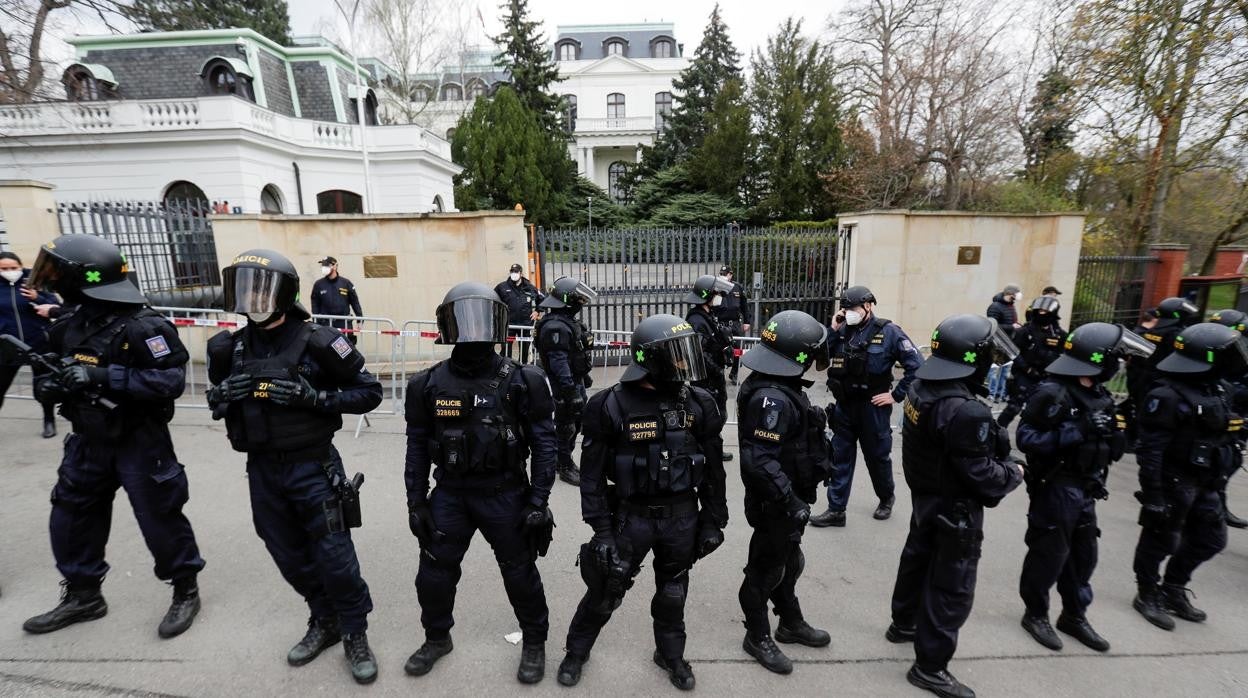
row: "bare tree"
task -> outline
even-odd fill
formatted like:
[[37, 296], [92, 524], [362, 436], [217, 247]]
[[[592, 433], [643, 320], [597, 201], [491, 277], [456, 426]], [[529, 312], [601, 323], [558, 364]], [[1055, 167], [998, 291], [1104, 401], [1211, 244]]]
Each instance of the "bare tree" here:
[[54, 16], [67, 14], [90, 15], [112, 30], [114, 24], [119, 18], [119, 3], [103, 0], [0, 0], [0, 95], [0, 103], [24, 103], [53, 96], [54, 92], [48, 81], [50, 64], [45, 57], [45, 39], [54, 22]]

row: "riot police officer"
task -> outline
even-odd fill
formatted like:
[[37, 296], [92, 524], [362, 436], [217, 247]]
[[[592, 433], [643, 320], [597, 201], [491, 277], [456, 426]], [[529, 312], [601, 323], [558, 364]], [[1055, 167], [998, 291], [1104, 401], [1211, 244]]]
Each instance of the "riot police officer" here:
[[[1227, 377], [1226, 384], [1231, 397], [1231, 403], [1236, 413], [1242, 415], [1248, 414], [1248, 373], [1238, 376]], [[1243, 334], [1248, 330], [1248, 314], [1234, 309], [1215, 311], [1209, 321], [1227, 326]], [[1221, 494], [1227, 526], [1240, 529], [1248, 528], [1248, 521], [1232, 513], [1227, 506], [1227, 495], [1225, 487]], [[1232, 475], [1242, 468], [1242, 446], [1248, 438], [1248, 431], [1240, 431], [1237, 437], [1241, 444], [1241, 448], [1235, 455], [1241, 462], [1241, 467], [1234, 468]]]
[[1063, 607], [1056, 626], [1093, 650], [1106, 652], [1110, 645], [1089, 624], [1085, 613], [1092, 600], [1091, 578], [1096, 565], [1098, 529], [1095, 502], [1108, 497], [1106, 482], [1109, 465], [1122, 457], [1125, 449], [1125, 420], [1117, 412], [1113, 399], [1103, 384], [1117, 374], [1121, 360], [1131, 355], [1146, 359], [1153, 349], [1149, 342], [1118, 325], [1096, 322], [1077, 327], [1064, 342], [1064, 351], [1046, 367], [1050, 377], [1039, 384], [1025, 404], [1017, 434], [1018, 447], [1028, 456], [1027, 487], [1030, 498], [1026, 544], [1028, 548], [1020, 578], [1020, 595], [1027, 609], [1021, 622], [1024, 629], [1042, 646], [1059, 651], [1063, 644], [1048, 620], [1049, 590], [1056, 583]]
[[555, 421], [558, 432], [558, 460], [557, 471], [560, 480], [572, 485], [579, 485], [579, 472], [572, 457], [588, 390], [591, 385], [593, 334], [577, 316], [583, 307], [593, 302], [598, 294], [585, 284], [573, 278], [564, 276], [556, 280], [549, 294], [540, 302], [539, 307], [548, 309], [534, 327], [534, 337], [541, 364], [551, 384], [555, 401]]
[[1199, 308], [1186, 299], [1178, 297], [1169, 297], [1160, 302], [1156, 310], [1157, 320], [1150, 328], [1137, 328], [1136, 332], [1155, 346], [1155, 350], [1146, 360], [1130, 360], [1127, 365], [1127, 389], [1136, 413], [1142, 407], [1141, 402], [1148, 391], [1152, 389], [1154, 380], [1158, 378], [1157, 365], [1169, 355], [1173, 349], [1173, 338], [1185, 328], [1200, 321], [1201, 317]]
[[596, 639], [632, 583], [649, 551], [654, 550], [655, 593], [651, 605], [656, 646], [653, 661], [668, 673], [672, 684], [685, 691], [695, 687], [694, 674], [684, 658], [685, 639], [684, 608], [692, 564], [720, 546], [728, 520], [721, 435], [724, 419], [710, 393], [686, 383], [706, 378], [700, 337], [686, 320], [664, 313], [646, 318], [635, 328], [630, 345], [632, 361], [617, 384], [594, 395], [586, 406], [581, 464], [582, 518], [595, 530], [591, 541], [581, 546], [579, 566], [587, 587], [568, 630], [565, 656], [559, 668], [558, 683], [567, 686], [576, 685]]
[[912, 496], [913, 508], [909, 534], [902, 552], [892, 602], [892, 621], [885, 638], [894, 643], [914, 642], [916, 660], [906, 675], [911, 684], [942, 696], [973, 698], [974, 692], [959, 682], [947, 669], [957, 645], [958, 631], [970, 614], [982, 541], [983, 508], [994, 506], [1022, 482], [1022, 466], [1006, 461], [1010, 450], [1008, 434], [993, 422], [991, 411], [977, 396], [987, 395], [983, 383], [991, 365], [1013, 359], [1018, 352], [995, 321], [979, 315], [954, 315], [941, 322], [932, 334], [930, 358], [918, 369], [904, 404], [903, 447], [903, 471]]
[[[895, 487], [891, 461], [892, 433], [890, 421], [893, 405], [902, 400], [923, 361], [917, 349], [908, 337], [895, 323], [875, 315], [876, 298], [866, 286], [853, 286], [845, 290], [840, 303], [841, 312], [834, 318], [829, 336], [829, 364], [827, 384], [836, 401], [828, 409], [832, 438], [831, 445], [832, 475], [828, 483], [828, 508], [809, 522], [816, 527], [845, 526], [846, 510], [857, 458], [857, 449], [861, 450], [879, 503], [873, 515], [878, 520], [889, 519], [895, 500]], [[893, 387], [893, 366], [899, 362], [903, 368], [903, 378]]]
[[1061, 354], [1063, 342], [1066, 335], [1059, 322], [1060, 303], [1055, 297], [1046, 295], [1034, 299], [1026, 313], [1027, 322], [1015, 331], [1011, 339], [1021, 352], [1011, 367], [1007, 390], [1009, 397], [1007, 405], [998, 417], [998, 424], [1004, 427], [1009, 425], [1022, 409], [1032, 391], [1045, 377], [1045, 369]]
[[[1136, 456], [1139, 465], [1140, 535], [1133, 564], [1139, 591], [1132, 606], [1153, 625], [1169, 631], [1175, 627], [1171, 614], [1192, 622], [1204, 622], [1207, 614], [1190, 603], [1187, 586], [1195, 569], [1226, 547], [1227, 533], [1221, 496], [1230, 473], [1239, 463], [1236, 438], [1243, 427], [1243, 418], [1235, 412], [1221, 380], [1248, 372], [1248, 339], [1231, 328], [1215, 323], [1200, 323], [1184, 329], [1174, 339], [1172, 353], [1155, 366], [1160, 377], [1145, 397], [1140, 413], [1141, 430]], [[1159, 572], [1160, 564], [1168, 558], [1163, 577]]]
[[126, 258], [115, 245], [101, 238], [83, 234], [61, 236], [42, 246], [29, 278], [30, 287], [59, 293], [67, 306], [78, 306], [48, 329], [48, 350], [61, 356], [64, 369], [39, 376], [34, 391], [41, 404], [62, 403], [61, 414], [73, 424], [51, 496], [50, 538], [57, 567], [64, 579], [61, 602], [51, 611], [28, 619], [22, 627], [29, 633], [45, 633], [104, 616], [109, 611], [100, 587], [110, 567], [105, 560], [116, 490], [124, 487], [145, 541], [155, 560], [155, 576], [173, 584], [173, 602], [158, 627], [159, 637], [170, 638], [187, 631], [201, 607], [196, 576], [204, 566], [192, 527], [182, 510], [189, 497], [187, 476], [175, 453], [167, 425], [174, 413], [174, 400], [184, 392], [188, 354], [171, 322], [147, 306], [147, 299], [129, 278]]
[[770, 598], [779, 618], [774, 640], [821, 648], [831, 643], [828, 632], [811, 627], [804, 618], [794, 587], [806, 564], [800, 543], [809, 515], [810, 504], [817, 500], [817, 486], [829, 476], [825, 438], [826, 414], [822, 408], [813, 407], [803, 389], [812, 384], [802, 377], [813, 364], [821, 371], [827, 366], [826, 328], [819, 321], [802, 311], [790, 310], [771, 316], [758, 343], [743, 356], [742, 363], [752, 371], [737, 394], [742, 478], [745, 488], [745, 515], [753, 530], [739, 599], [745, 618], [744, 650], [770, 671], [786, 675], [792, 671], [792, 663], [773, 641], [766, 607]]
[[[727, 291], [721, 304], [713, 308], [714, 315], [731, 337], [749, 335], [753, 320], [748, 295], [743, 286], [734, 279], [734, 270], [726, 264], [719, 269], [719, 278], [731, 284], [731, 289]], [[738, 373], [741, 360], [734, 352], [730, 365], [728, 379], [733, 385], [737, 384]]]
[[[495, 345], [507, 341], [508, 309], [495, 292], [483, 283], [465, 282], [452, 287], [437, 310], [439, 343], [455, 345], [451, 357], [411, 378], [406, 391], [407, 451], [405, 472], [411, 532], [419, 539], [421, 553], [416, 585], [427, 640], [406, 663], [405, 672], [416, 677], [428, 673], [438, 659], [452, 651], [453, 603], [464, 557], [475, 532], [479, 529], [492, 548], [524, 639], [517, 678], [525, 684], [539, 683], [544, 674], [548, 611], [541, 578], [534, 560], [549, 547], [554, 520], [546, 504], [556, 476], [557, 442], [553, 417], [554, 403], [546, 378], [536, 366], [523, 365], [496, 353]], [[431, 464], [437, 464], [436, 486], [429, 494]], [[526, 475], [525, 464], [532, 449], [532, 481]]]
[[[712, 312], [722, 306], [728, 293], [732, 290], [732, 284], [721, 278], [709, 275], [702, 275], [695, 282], [694, 286], [683, 301], [690, 306], [685, 318], [701, 338], [707, 372], [707, 377], [693, 384], [711, 392], [721, 413], [726, 414], [727, 388], [724, 376], [725, 366], [735, 357], [731, 335]], [[722, 457], [724, 461], [730, 461], [733, 455], [725, 452]]]
[[361, 575], [349, 528], [360, 526], [358, 491], [362, 475], [348, 482], [341, 457], [331, 442], [342, 425], [342, 414], [365, 414], [380, 405], [383, 391], [378, 380], [365, 369], [365, 359], [339, 330], [309, 322], [310, 314], [298, 303], [299, 275], [290, 260], [273, 250], [255, 249], [241, 253], [223, 271], [224, 309], [247, 316], [249, 323], [240, 330], [217, 334], [208, 341], [208, 377], [215, 385], [206, 396], [216, 418], [224, 418], [231, 447], [247, 454], [247, 471], [254, 525], [286, 581], [303, 597], [310, 610], [307, 633], [287, 654], [291, 666], [303, 666], [341, 639], [353, 678], [362, 684], [376, 679], [377, 666], [366, 637], [367, 614], [373, 609], [368, 587]]

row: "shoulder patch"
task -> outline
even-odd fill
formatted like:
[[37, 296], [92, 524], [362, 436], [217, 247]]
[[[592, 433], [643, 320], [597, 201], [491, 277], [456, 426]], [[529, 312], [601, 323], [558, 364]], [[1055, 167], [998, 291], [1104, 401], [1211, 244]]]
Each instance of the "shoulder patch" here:
[[340, 336], [332, 342], [330, 346], [340, 358], [345, 358], [352, 352], [352, 347], [348, 339], [344, 336]]
[[782, 406], [778, 400], [763, 396], [761, 400], [762, 411], [763, 409], [762, 421], [764, 428], [772, 432], [778, 424]]
[[145, 340], [145, 344], [154, 358], [160, 358], [169, 355], [172, 351], [164, 337], [158, 335]]
[[914, 352], [917, 350], [911, 340], [907, 338], [902, 340], [900, 345], [903, 352]]
[[1146, 407], [1146, 412], [1150, 413], [1156, 413], [1160, 406], [1161, 400], [1157, 397], [1153, 397], [1148, 400]]
[[979, 425], [976, 437], [978, 443], [983, 444], [987, 442], [990, 429], [990, 424], [986, 422]]

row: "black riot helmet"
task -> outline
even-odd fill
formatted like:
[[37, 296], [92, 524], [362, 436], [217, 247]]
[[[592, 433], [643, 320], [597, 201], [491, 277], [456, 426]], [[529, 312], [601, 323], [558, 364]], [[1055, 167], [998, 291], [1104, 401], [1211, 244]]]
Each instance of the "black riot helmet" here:
[[71, 302], [79, 300], [81, 295], [94, 300], [130, 304], [146, 304], [148, 300], [128, 276], [130, 270], [125, 256], [116, 245], [102, 238], [85, 234], [61, 236], [43, 245], [32, 268], [28, 283], [30, 287], [57, 292]]
[[1157, 315], [1161, 322], [1166, 323], [1162, 326], [1172, 326], [1176, 324], [1182, 327], [1187, 327], [1200, 322], [1201, 316], [1199, 308], [1191, 302], [1181, 297], [1170, 297], [1161, 301], [1157, 307]]
[[868, 302], [873, 304], [877, 303], [876, 298], [868, 287], [859, 285], [850, 287], [845, 290], [840, 299], [840, 309], [843, 310], [860, 306]]
[[1232, 309], [1227, 309], [1214, 312], [1208, 321], [1223, 325], [1242, 333], [1248, 330], [1248, 314], [1238, 310]]
[[829, 361], [826, 341], [827, 329], [823, 324], [805, 312], [789, 309], [772, 316], [763, 329], [759, 342], [742, 356], [741, 363], [749, 369], [773, 376], [786, 377], [802, 376], [813, 363], [818, 370], [826, 370]]
[[539, 306], [550, 309], [561, 309], [565, 308], [577, 311], [582, 307], [591, 303], [598, 297], [596, 291], [577, 279], [564, 275], [555, 281], [549, 293]]
[[263, 325], [288, 312], [306, 319], [311, 316], [298, 304], [299, 294], [299, 275], [293, 263], [284, 255], [269, 249], [252, 249], [237, 255], [229, 266], [222, 270], [224, 305], [226, 311], [246, 315], [250, 321]]
[[657, 314], [642, 320], [633, 331], [630, 344], [631, 363], [620, 378], [621, 382], [639, 381], [648, 377], [652, 382], [667, 383], [691, 382], [704, 379], [708, 375], [701, 346], [701, 339], [690, 323], [678, 316], [667, 314]]
[[1183, 375], [1213, 374], [1220, 377], [1232, 377], [1242, 375], [1248, 370], [1248, 338], [1229, 327], [1215, 323], [1207, 322], [1193, 325], [1184, 329], [1174, 340], [1174, 351], [1156, 365], [1157, 370], [1168, 374]]
[[1040, 314], [1055, 315], [1060, 309], [1060, 302], [1056, 297], [1050, 296], [1041, 296], [1034, 299], [1031, 303], [1028, 310], [1034, 314]]
[[722, 278], [712, 275], [702, 275], [697, 278], [692, 289], [684, 299], [684, 303], [691, 305], [700, 305], [706, 303], [713, 303], [714, 297], [729, 293], [733, 287], [731, 282], [726, 281]]
[[1044, 369], [1051, 375], [1094, 378], [1099, 382], [1108, 381], [1119, 371], [1120, 360], [1132, 356], [1147, 358], [1156, 349], [1153, 344], [1122, 326], [1103, 322], [1094, 322], [1082, 325], [1072, 331], [1065, 340], [1062, 354]]
[[435, 344], [500, 343], [506, 341], [509, 314], [507, 306], [501, 300], [495, 291], [484, 283], [468, 281], [456, 285], [449, 290], [435, 312], [439, 334]]
[[969, 379], [982, 381], [992, 364], [1011, 361], [1018, 356], [1018, 349], [993, 320], [983, 316], [961, 314], [948, 317], [937, 326], [931, 337], [931, 357], [915, 372], [918, 378], [926, 380], [942, 380]]

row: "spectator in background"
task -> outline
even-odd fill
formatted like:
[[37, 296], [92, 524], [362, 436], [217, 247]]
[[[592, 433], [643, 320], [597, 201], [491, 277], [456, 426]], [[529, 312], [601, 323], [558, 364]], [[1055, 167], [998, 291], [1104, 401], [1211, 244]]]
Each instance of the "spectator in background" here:
[[[0, 252], [0, 335], [9, 334], [30, 345], [36, 352], [46, 352], [46, 330], [50, 323], [48, 319], [36, 312], [36, 306], [57, 307], [58, 301], [54, 295], [27, 287], [26, 283], [30, 270], [23, 267], [20, 258], [12, 252]], [[3, 405], [4, 396], [20, 369], [20, 364], [8, 364], [0, 362], [0, 405]], [[43, 438], [50, 438], [56, 435], [53, 403], [43, 403]]]
[[[519, 344], [520, 363], [528, 364], [531, 341], [521, 341], [520, 337], [531, 338], [532, 334], [531, 326], [540, 317], [536, 307], [546, 297], [528, 279], [522, 276], [522, 266], [518, 263], [511, 265], [508, 278], [497, 285], [494, 290], [507, 306], [509, 314], [508, 340], [505, 344], [505, 355], [511, 359], [513, 354], [513, 344]], [[514, 329], [515, 326], [529, 326], [524, 330]]]
[[[1012, 337], [1015, 330], [1021, 327], [1015, 305], [1016, 300], [1021, 297], [1022, 293], [1020, 286], [1014, 283], [1009, 283], [1004, 287], [1003, 291], [995, 295], [986, 312], [987, 317], [994, 320], [1007, 337]], [[989, 397], [993, 403], [998, 403], [1006, 400], [1006, 389], [1009, 372], [1009, 366], [993, 364], [988, 376]]]
[[[355, 316], [362, 318], [363, 314], [356, 290], [352, 282], [338, 273], [338, 261], [333, 256], [327, 256], [320, 261], [322, 278], [316, 280], [312, 288], [311, 309], [313, 315], [349, 316], [353, 312]], [[351, 330], [354, 326], [353, 321], [345, 319], [316, 319], [317, 324], [329, 326], [342, 330], [352, 344], [357, 344], [358, 338]]]

